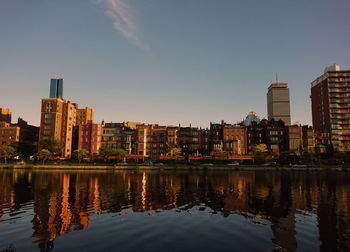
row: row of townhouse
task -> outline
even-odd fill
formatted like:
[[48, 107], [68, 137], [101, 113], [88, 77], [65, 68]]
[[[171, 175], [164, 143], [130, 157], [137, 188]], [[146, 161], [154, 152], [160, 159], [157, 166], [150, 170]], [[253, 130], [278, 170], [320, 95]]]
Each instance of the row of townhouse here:
[[254, 122], [247, 127], [248, 135], [248, 146], [260, 144], [266, 144], [268, 151], [272, 153], [277, 156], [286, 151], [299, 152], [307, 151], [310, 152], [315, 152], [315, 142], [314, 131], [311, 126], [303, 125], [305, 126], [298, 125], [294, 125], [286, 126], [280, 121], [278, 122], [272, 121], [263, 120], [259, 123]]
[[156, 124], [146, 124], [134, 122], [112, 123], [108, 123], [94, 124], [91, 122], [87, 124], [77, 126], [78, 142], [77, 148], [82, 149], [87, 149], [91, 155], [98, 155], [100, 146], [106, 146], [114, 148], [122, 148], [127, 152], [130, 158], [158, 160], [163, 156], [169, 155], [174, 148], [180, 149], [182, 156], [187, 157], [192, 156], [196, 157], [211, 156], [218, 153], [225, 153], [230, 156], [243, 156], [248, 154], [252, 145], [262, 144], [266, 144], [268, 150], [277, 156], [284, 151], [314, 151], [315, 140], [312, 128], [308, 126], [301, 126], [297, 125], [287, 126], [280, 122], [263, 120], [259, 123], [253, 123], [249, 126], [245, 126], [241, 124], [228, 124], [223, 121], [220, 123], [210, 123], [210, 127], [206, 129], [191, 126], [187, 127], [175, 126], [163, 126]]

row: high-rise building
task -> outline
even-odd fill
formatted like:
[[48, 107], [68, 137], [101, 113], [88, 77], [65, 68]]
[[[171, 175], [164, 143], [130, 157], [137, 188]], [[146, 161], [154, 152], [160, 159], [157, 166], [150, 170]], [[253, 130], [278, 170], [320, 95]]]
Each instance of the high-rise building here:
[[341, 70], [340, 66], [335, 64], [326, 68], [325, 69], [323, 74], [311, 83], [312, 120], [315, 133], [316, 146], [323, 145], [334, 151], [350, 151], [350, 70]]
[[50, 84], [50, 94], [49, 98], [63, 98], [63, 79], [61, 78], [52, 78]]
[[291, 123], [290, 106], [290, 98], [288, 84], [286, 83], [276, 82], [278, 83], [271, 83], [270, 87], [268, 88], [267, 97], [267, 102], [268, 120], [274, 119], [276, 121], [282, 120], [286, 125], [290, 125]]
[[70, 158], [72, 150], [72, 136], [73, 126], [75, 125], [77, 104], [71, 103], [70, 101], [66, 101], [60, 98], [42, 98], [41, 113], [40, 132], [39, 136], [39, 140], [49, 139], [51, 138], [55, 139], [61, 143], [62, 149], [62, 156], [66, 158]]
[[4, 122], [11, 123], [11, 113], [9, 109], [7, 108], [0, 108], [0, 122]]

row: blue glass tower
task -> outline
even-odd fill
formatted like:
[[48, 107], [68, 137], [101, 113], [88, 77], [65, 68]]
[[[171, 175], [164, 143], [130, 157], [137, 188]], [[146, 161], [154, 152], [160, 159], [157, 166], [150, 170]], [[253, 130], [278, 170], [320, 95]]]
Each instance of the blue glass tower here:
[[51, 79], [50, 88], [50, 98], [63, 98], [63, 79], [59, 78], [53, 78]]

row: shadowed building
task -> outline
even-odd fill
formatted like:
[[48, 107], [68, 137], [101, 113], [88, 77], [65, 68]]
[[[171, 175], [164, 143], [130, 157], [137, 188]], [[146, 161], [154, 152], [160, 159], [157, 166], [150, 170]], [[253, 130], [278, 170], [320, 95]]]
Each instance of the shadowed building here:
[[291, 123], [290, 106], [290, 98], [288, 85], [287, 83], [283, 83], [277, 82], [279, 83], [271, 83], [270, 87], [268, 88], [267, 99], [268, 120], [274, 119], [276, 121], [282, 120], [286, 125], [290, 125]]

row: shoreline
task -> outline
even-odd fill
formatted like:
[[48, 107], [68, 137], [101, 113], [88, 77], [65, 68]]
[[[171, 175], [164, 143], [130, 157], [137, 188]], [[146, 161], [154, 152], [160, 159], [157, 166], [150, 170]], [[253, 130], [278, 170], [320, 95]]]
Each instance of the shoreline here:
[[10, 164], [0, 164], [0, 170], [43, 170], [47, 171], [56, 170], [91, 171], [150, 171], [154, 170], [163, 171], [344, 171], [350, 171], [350, 167], [328, 166], [304, 167], [276, 166], [247, 166], [243, 165], [239, 166], [217, 165], [187, 165], [183, 164], [171, 165], [134, 165], [83, 165], [76, 164], [68, 165], [54, 165], [50, 164], [46, 165], [38, 164], [32, 165]]

